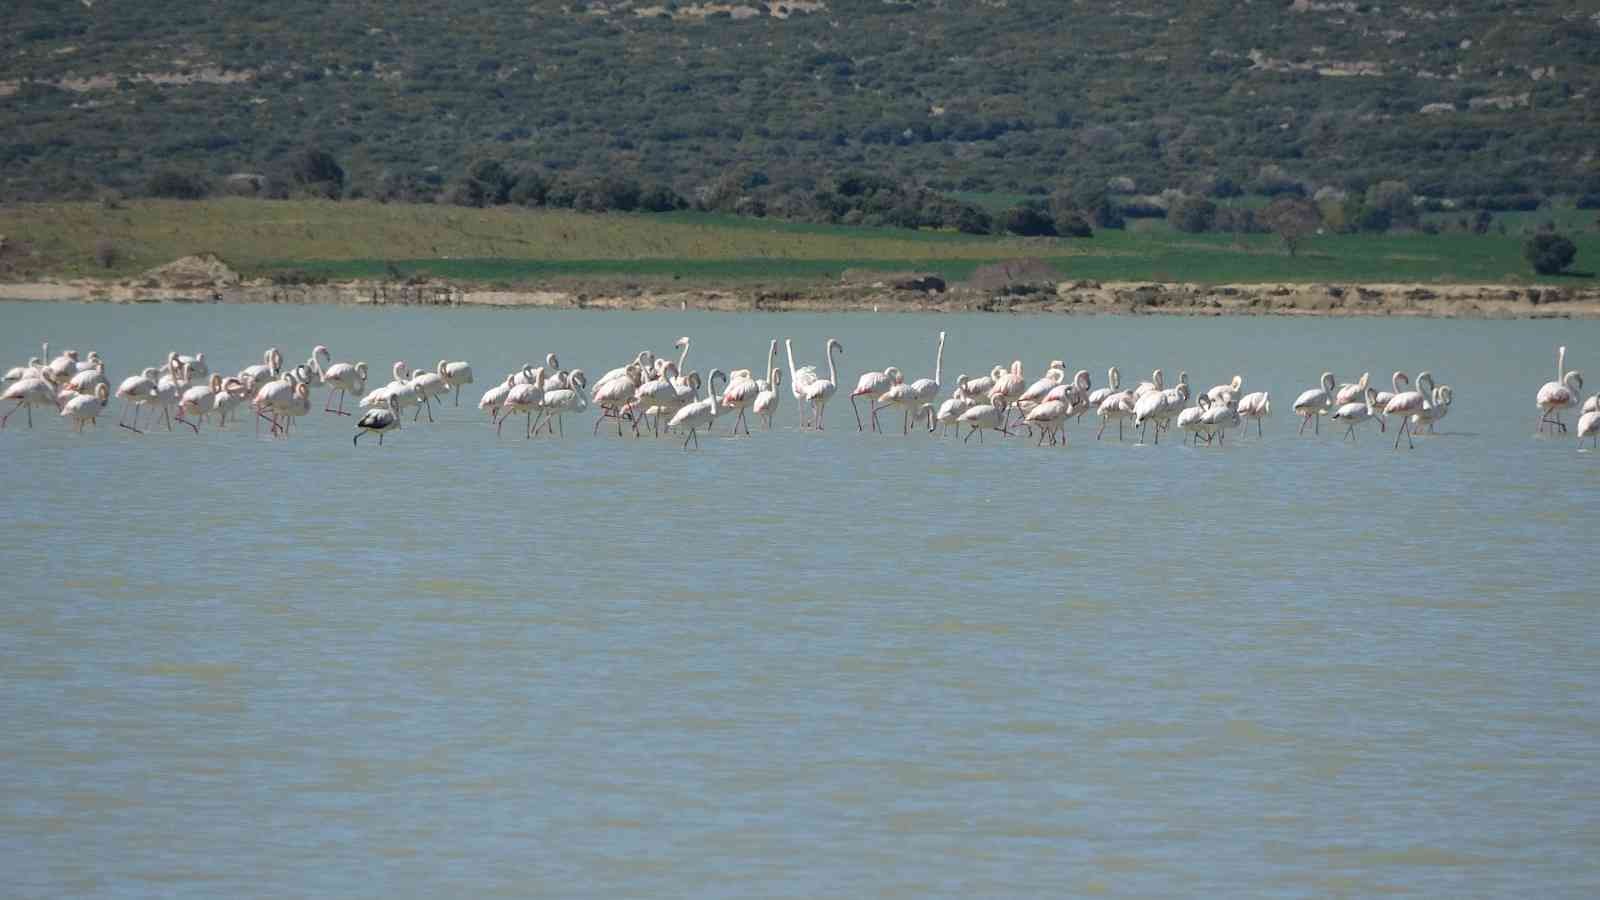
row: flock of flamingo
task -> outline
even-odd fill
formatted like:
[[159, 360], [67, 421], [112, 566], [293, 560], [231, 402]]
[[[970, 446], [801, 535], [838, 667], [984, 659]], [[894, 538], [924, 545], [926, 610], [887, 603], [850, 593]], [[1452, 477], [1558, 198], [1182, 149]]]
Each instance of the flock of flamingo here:
[[[1097, 441], [1115, 421], [1120, 442], [1130, 422], [1143, 442], [1176, 426], [1190, 441], [1223, 444], [1227, 431], [1255, 419], [1259, 438], [1272, 406], [1269, 392], [1242, 393], [1242, 375], [1192, 396], [1187, 371], [1169, 388], [1160, 368], [1132, 388], [1124, 388], [1118, 368], [1109, 368], [1107, 385], [1095, 389], [1086, 369], [1069, 375], [1063, 361], [1053, 360], [1042, 377], [1028, 382], [1020, 359], [976, 377], [959, 374], [949, 397], [940, 400], [945, 333], [939, 332], [932, 378], [909, 379], [894, 365], [862, 374], [848, 395], [859, 430], [881, 430], [880, 412], [900, 413], [903, 435], [916, 428], [964, 435], [963, 443], [991, 431], [1066, 446], [1066, 426], [1092, 412], [1100, 420]], [[686, 368], [690, 338], [676, 340], [677, 359], [644, 351], [593, 381], [580, 369], [563, 370], [554, 352], [540, 366], [526, 365], [497, 381], [477, 402], [500, 434], [511, 417], [523, 415], [525, 436], [564, 434], [563, 416], [598, 408], [593, 431], [612, 419], [618, 433], [682, 434], [685, 450], [727, 417], [730, 434], [749, 433], [750, 418], [759, 417], [770, 431], [786, 377], [800, 429], [823, 430], [826, 409], [840, 386], [836, 357], [844, 352], [837, 338], [825, 341], [826, 378], [816, 365], [796, 366], [792, 340], [783, 340], [788, 369], [777, 366], [778, 339], [770, 341], [766, 369], [711, 370], [706, 379]], [[171, 351], [163, 362], [122, 380], [113, 394], [123, 401], [118, 425], [135, 433], [147, 408], [170, 431], [175, 423], [195, 430], [214, 415], [219, 429], [247, 410], [275, 436], [288, 436], [297, 419], [312, 412], [311, 390], [327, 388], [323, 412], [343, 416], [350, 395], [359, 396], [354, 445], [366, 434], [383, 435], [399, 428], [408, 408], [415, 422], [449, 394], [459, 406], [461, 388], [475, 382], [470, 364], [441, 360], [432, 371], [394, 363], [391, 381], [368, 392], [366, 362], [334, 362], [326, 346], [317, 345], [305, 363], [286, 368], [278, 348], [267, 348], [260, 361], [228, 376], [210, 371], [203, 352], [188, 356]], [[1430, 432], [1450, 411], [1454, 391], [1422, 371], [1414, 384], [1404, 372], [1393, 373], [1390, 392], [1369, 384], [1368, 374], [1344, 385], [1324, 371], [1317, 387], [1301, 392], [1292, 406], [1302, 434], [1309, 427], [1319, 434], [1322, 417], [1345, 427], [1344, 438], [1354, 442], [1359, 426], [1376, 419], [1381, 430], [1398, 417], [1394, 449], [1421, 429]], [[69, 349], [52, 358], [45, 343], [42, 355], [5, 373], [0, 400], [16, 404], [0, 418], [0, 427], [24, 409], [31, 429], [33, 407], [53, 407], [80, 431], [106, 411], [113, 393], [100, 354]], [[1582, 373], [1565, 370], [1566, 347], [1557, 352], [1556, 378], [1537, 390], [1538, 431], [1567, 433], [1561, 414], [1578, 407], [1583, 384]], [[1600, 446], [1599, 393], [1582, 404], [1576, 434]]]

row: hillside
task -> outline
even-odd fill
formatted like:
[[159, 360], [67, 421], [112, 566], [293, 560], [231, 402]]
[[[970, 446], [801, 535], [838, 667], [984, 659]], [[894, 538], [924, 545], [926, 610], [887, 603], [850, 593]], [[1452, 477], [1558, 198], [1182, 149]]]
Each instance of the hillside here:
[[138, 194], [158, 167], [174, 166], [215, 178], [238, 172], [277, 174], [295, 151], [313, 145], [329, 151], [347, 172], [346, 194], [375, 196], [398, 185], [423, 193], [445, 187], [477, 160], [492, 158], [548, 171], [619, 172], [690, 195], [728, 172], [774, 195], [812, 190], [819, 177], [849, 169], [910, 181], [944, 192], [1034, 193], [1117, 178], [1120, 189], [1147, 193], [1226, 180], [1269, 193], [1286, 180], [1359, 189], [1392, 177], [1431, 197], [1600, 193], [1593, 125], [1600, 115], [1600, 12], [1557, 0], [1464, 0], [1445, 6], [1318, 2], [1090, 0], [811, 0], [709, 4], [620, 0], [522, 3], [319, 0], [179, 2], [87, 1], [12, 8], [0, 37], [0, 199], [88, 198], [108, 186]]

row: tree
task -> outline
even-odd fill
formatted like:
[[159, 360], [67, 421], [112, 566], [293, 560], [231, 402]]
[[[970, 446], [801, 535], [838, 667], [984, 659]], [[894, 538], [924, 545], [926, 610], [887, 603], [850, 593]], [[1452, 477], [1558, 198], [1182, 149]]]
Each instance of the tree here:
[[1202, 197], [1194, 196], [1183, 196], [1169, 206], [1168, 217], [1173, 227], [1181, 231], [1191, 233], [1199, 233], [1211, 230], [1215, 224], [1218, 208], [1216, 204]]
[[1093, 237], [1093, 230], [1087, 218], [1078, 212], [1070, 212], [1065, 215], [1056, 218], [1056, 230], [1063, 237], [1084, 238]]
[[1317, 232], [1321, 225], [1320, 211], [1315, 204], [1301, 197], [1280, 195], [1258, 215], [1271, 231], [1279, 236], [1291, 256], [1295, 255], [1304, 239]]
[[1536, 272], [1542, 275], [1554, 275], [1560, 273], [1573, 263], [1576, 255], [1576, 247], [1572, 241], [1562, 235], [1551, 233], [1540, 233], [1529, 239], [1524, 245], [1524, 255]]
[[1004, 230], [1010, 233], [1023, 236], [1055, 236], [1057, 232], [1054, 221], [1048, 212], [1029, 206], [1012, 207], [1003, 216]]
[[290, 160], [290, 174], [295, 183], [309, 192], [332, 199], [338, 199], [342, 195], [345, 181], [345, 172], [330, 152], [315, 147], [304, 149]]

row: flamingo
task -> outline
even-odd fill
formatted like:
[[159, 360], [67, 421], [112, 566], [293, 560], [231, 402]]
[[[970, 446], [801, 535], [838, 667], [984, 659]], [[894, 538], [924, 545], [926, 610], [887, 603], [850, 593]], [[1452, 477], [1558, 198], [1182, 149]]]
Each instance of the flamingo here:
[[1369, 383], [1370, 373], [1364, 372], [1357, 382], [1340, 385], [1335, 393], [1332, 405], [1336, 408], [1352, 403], [1364, 402], [1365, 394]]
[[1450, 405], [1453, 401], [1453, 389], [1448, 385], [1438, 385], [1432, 389], [1430, 401], [1422, 410], [1414, 414], [1411, 419], [1413, 431], [1419, 426], [1425, 427], [1426, 433], [1431, 434], [1435, 433], [1435, 425], [1448, 414]]
[[1120, 391], [1120, 370], [1115, 366], [1108, 368], [1107, 377], [1107, 386], [1092, 390], [1087, 396], [1084, 410], [1097, 410], [1105, 398]]
[[191, 356], [178, 355], [174, 351], [171, 356], [181, 368], [187, 366], [193, 377], [207, 378], [210, 374], [203, 351]]
[[[346, 363], [334, 363], [322, 371], [323, 382], [330, 388], [325, 399], [324, 412], [347, 416], [351, 414], [343, 410], [343, 404], [349, 393], [364, 394], [369, 371], [366, 361], [361, 361], [354, 364]], [[335, 392], [339, 398], [338, 408], [329, 408]]]
[[1330, 418], [1334, 421], [1347, 424], [1346, 437], [1355, 443], [1357, 426], [1375, 417], [1378, 412], [1376, 405], [1378, 392], [1375, 388], [1366, 387], [1362, 402], [1348, 402], [1340, 405]]
[[652, 426], [658, 437], [660, 429], [660, 411], [677, 403], [677, 388], [673, 382], [679, 374], [676, 364], [669, 360], [661, 367], [657, 376], [639, 385], [633, 392], [633, 400], [636, 410], [634, 425], [635, 434], [637, 437], [645, 413], [652, 408], [658, 410]]
[[1135, 401], [1150, 392], [1164, 390], [1163, 375], [1163, 369], [1157, 368], [1152, 373], [1150, 380], [1140, 382], [1133, 390], [1132, 395]]
[[263, 384], [278, 377], [282, 369], [282, 355], [276, 347], [270, 347], [263, 352], [262, 363], [248, 366], [239, 372], [239, 378], [243, 381]]
[[951, 426], [955, 425], [955, 433], [959, 434], [959, 416], [977, 404], [967, 389], [967, 376], [963, 374], [958, 377], [953, 395], [940, 405], [933, 418], [949, 432]]
[[74, 393], [85, 395], [91, 395], [99, 384], [108, 384], [104, 374], [104, 363], [96, 357], [94, 363], [88, 367], [82, 368], [69, 379], [68, 386]]
[[1124, 439], [1124, 421], [1135, 414], [1136, 401], [1132, 391], [1119, 390], [1103, 398], [1097, 408], [1097, 414], [1101, 419], [1101, 425], [1097, 435], [1097, 440], [1101, 439], [1108, 422], [1114, 419], [1119, 423], [1119, 442]]
[[998, 379], [1006, 374], [1007, 370], [1003, 367], [995, 365], [988, 375], [966, 379], [965, 389], [967, 394], [972, 398], [986, 397], [994, 387]]
[[1001, 433], [1007, 433], [1004, 422], [1006, 401], [1003, 396], [995, 396], [992, 391], [988, 403], [977, 404], [969, 408], [958, 416], [956, 423], [969, 425], [970, 429], [962, 442], [967, 443], [974, 434], [978, 434], [981, 444], [983, 440], [982, 432], [986, 430], [995, 430]]
[[1321, 377], [1321, 387], [1305, 391], [1299, 395], [1292, 407], [1297, 414], [1303, 417], [1302, 423], [1298, 433], [1303, 434], [1304, 424], [1315, 424], [1314, 433], [1320, 433], [1320, 416], [1327, 414], [1331, 409], [1336, 383], [1334, 376], [1331, 372], [1324, 372]]
[[531, 370], [533, 378], [529, 382], [516, 384], [512, 386], [500, 406], [504, 410], [497, 423], [497, 435], [500, 434], [504, 421], [516, 413], [522, 413], [526, 416], [525, 438], [531, 438], [533, 431], [533, 409], [542, 402], [544, 394], [545, 371], [542, 367]]
[[[203, 421], [215, 404], [215, 397], [222, 389], [222, 379], [220, 374], [213, 373], [205, 384], [187, 387], [180, 396], [178, 404], [178, 421], [190, 425], [198, 434], [198, 427], [192, 422], [184, 418], [185, 412]], [[185, 383], [189, 382], [193, 372], [186, 371]]]
[[185, 386], [180, 380], [184, 374], [174, 352], [169, 358], [166, 369], [157, 381], [157, 389], [156, 404], [160, 406], [163, 419], [170, 432], [172, 429], [172, 409], [177, 406], [181, 393]]
[[1238, 401], [1237, 412], [1240, 417], [1254, 419], [1258, 426], [1258, 438], [1262, 437], [1262, 419], [1271, 415], [1270, 392], [1261, 391], [1247, 394]]
[[1560, 416], [1561, 411], [1576, 405], [1583, 386], [1583, 375], [1578, 371], [1563, 372], [1566, 347], [1561, 345], [1558, 349], [1556, 380], [1542, 385], [1536, 396], [1536, 404], [1541, 413], [1537, 431], [1545, 431], [1548, 426], [1552, 434], [1557, 427], [1564, 433], [1568, 430]]
[[66, 403], [60, 412], [61, 416], [69, 418], [76, 422], [77, 430], [81, 432], [85, 422], [96, 424], [97, 416], [108, 406], [110, 392], [108, 383], [102, 382], [96, 386], [93, 394], [76, 396]]
[[[829, 379], [815, 378], [800, 388], [801, 394], [800, 399], [811, 404], [813, 411], [813, 427], [817, 430], [822, 431], [826, 404], [836, 392], [837, 378], [834, 353], [843, 354], [842, 344], [836, 339], [829, 337], [825, 343], [825, 354], [828, 358], [829, 370]], [[785, 343], [790, 355], [792, 369], [792, 344], [787, 338]]]
[[459, 406], [461, 387], [474, 383], [473, 373], [469, 363], [465, 361], [452, 361], [440, 360], [436, 369], [437, 374], [443, 379], [447, 387], [454, 390], [454, 405]]
[[541, 399], [541, 404], [547, 430], [551, 419], [555, 420], [556, 428], [551, 430], [552, 436], [558, 432], [564, 437], [563, 413], [581, 413], [587, 409], [587, 402], [582, 393], [587, 385], [587, 380], [582, 370], [575, 369], [567, 375], [565, 382], [566, 386], [558, 389], [546, 391]]
[[[736, 410], [737, 416], [732, 425], [729, 434], [736, 434], [739, 425], [742, 421], [745, 426], [745, 433], [750, 434], [745, 412], [755, 401], [758, 395], [765, 389], [761, 382], [753, 378], [749, 370], [738, 370], [732, 377], [722, 396], [723, 411]], [[777, 340], [773, 338], [769, 344], [769, 354], [765, 371], [769, 373], [773, 370], [776, 356]]]
[[1219, 384], [1208, 389], [1204, 394], [1205, 398], [1213, 404], [1228, 404], [1237, 397], [1242, 387], [1243, 380], [1241, 375], [1235, 374], [1227, 384]]
[[763, 416], [765, 423], [765, 429], [770, 431], [772, 423], [778, 404], [779, 398], [778, 389], [782, 383], [782, 371], [774, 366], [769, 372], [767, 386], [758, 393], [752, 407], [754, 413]]
[[1205, 428], [1203, 419], [1212, 404], [1207, 394], [1201, 394], [1197, 399], [1197, 406], [1183, 408], [1178, 414], [1176, 421], [1177, 427], [1191, 435], [1191, 443], [1197, 444], [1201, 433]]
[[443, 376], [436, 371], [430, 371], [419, 369], [411, 372], [411, 384], [420, 399], [420, 405], [414, 417], [414, 422], [425, 408], [429, 416], [430, 423], [434, 422], [431, 410], [432, 401], [436, 398], [448, 393], [450, 389]]
[[516, 384], [516, 373], [511, 373], [502, 383], [492, 387], [485, 391], [478, 404], [479, 409], [487, 411], [491, 421], [497, 420], [500, 409], [509, 393]]
[[45, 367], [43, 363], [39, 357], [31, 357], [25, 366], [13, 367], [6, 372], [0, 382], [7, 384], [29, 377], [38, 377]]
[[[858, 396], [878, 397], [897, 384], [903, 383], [903, 377], [898, 367], [890, 366], [881, 371], [869, 371], [861, 375], [855, 388], [850, 394], [849, 399], [858, 422], [858, 432], [865, 430], [855, 401]], [[876, 414], [878, 409], [869, 402], [870, 423], [875, 431], [881, 431]]]
[[221, 381], [220, 390], [216, 391], [212, 399], [212, 407], [219, 415], [218, 428], [225, 427], [229, 414], [248, 397], [246, 384], [236, 376], [231, 376]]
[[385, 398], [384, 406], [367, 410], [356, 423], [356, 432], [352, 440], [353, 446], [357, 445], [360, 437], [367, 433], [378, 433], [381, 447], [384, 435], [387, 431], [401, 429], [401, 418], [399, 414], [399, 400], [391, 394]]
[[48, 355], [48, 344], [46, 344], [45, 358], [50, 360], [48, 366], [57, 383], [64, 382], [77, 372], [79, 354], [77, 350], [71, 349], [66, 350], [52, 360]]
[[1591, 450], [1600, 449], [1600, 394], [1595, 394], [1584, 406], [1585, 411], [1581, 414], [1578, 425], [1579, 446], [1581, 450], [1581, 440], [1585, 437], [1591, 437]]
[[630, 405], [641, 381], [643, 369], [640, 363], [636, 362], [628, 365], [621, 376], [616, 376], [596, 385], [590, 398], [601, 409], [601, 415], [596, 418], [593, 433], [597, 435], [600, 423], [607, 417], [616, 419], [618, 436], [622, 436], [622, 418], [624, 410]]
[[[139, 414], [144, 406], [157, 402], [158, 396], [157, 380], [158, 374], [154, 367], [146, 367], [141, 374], [130, 376], [122, 380], [114, 395], [124, 401], [123, 413], [119, 420], [119, 426], [138, 433], [143, 433], [137, 426]], [[132, 425], [127, 424], [125, 418], [130, 407], [134, 412], [134, 421]]]
[[712, 369], [706, 382], [707, 398], [684, 405], [673, 415], [668, 424], [669, 430], [673, 428], [688, 428], [688, 434], [683, 445], [685, 451], [692, 439], [697, 449], [701, 446], [696, 433], [700, 430], [710, 431], [718, 414], [716, 382], [717, 377], [722, 376], [726, 381], [727, 375], [719, 369]]
[[53, 370], [47, 368], [42, 370], [38, 376], [24, 378], [12, 383], [0, 396], [0, 402], [15, 401], [17, 405], [0, 418], [0, 428], [4, 427], [10, 416], [20, 408], [26, 408], [29, 428], [32, 429], [31, 411], [34, 406], [50, 405], [60, 409], [60, 404], [56, 396]]
[[1207, 442], [1210, 443], [1211, 435], [1215, 435], [1219, 446], [1225, 442], [1225, 432], [1227, 428], [1238, 428], [1242, 423], [1240, 412], [1232, 402], [1214, 402], [1202, 417], [1202, 423], [1207, 433]]
[[[1383, 415], [1398, 415], [1402, 417], [1402, 423], [1397, 433], [1394, 447], [1397, 451], [1400, 437], [1405, 436], [1411, 449], [1415, 449], [1411, 436], [1410, 417], [1419, 412], [1427, 405], [1433, 386], [1432, 375], [1427, 372], [1421, 372], [1416, 383], [1419, 390], [1410, 390], [1396, 393], [1386, 406]], [[1398, 387], [1402, 373], [1396, 373], [1396, 383]]]
[[[1040, 433], [1038, 445], [1042, 445], [1047, 435], [1052, 445], [1056, 445], [1058, 436], [1062, 434], [1064, 423], [1071, 409], [1070, 403], [1063, 399], [1046, 399], [1036, 404], [1025, 415], [1023, 421], [1031, 427], [1037, 426]], [[1066, 447], [1066, 440], [1061, 440], [1061, 446]]]
[[[940, 331], [938, 335], [938, 342], [936, 352], [935, 372], [932, 378], [923, 378], [914, 380], [911, 384], [912, 389], [916, 392], [917, 400], [921, 407], [929, 409], [929, 431], [933, 428], [932, 409], [932, 404], [942, 390], [942, 358], [946, 340], [946, 332]], [[919, 416], [922, 410], [918, 409]]]

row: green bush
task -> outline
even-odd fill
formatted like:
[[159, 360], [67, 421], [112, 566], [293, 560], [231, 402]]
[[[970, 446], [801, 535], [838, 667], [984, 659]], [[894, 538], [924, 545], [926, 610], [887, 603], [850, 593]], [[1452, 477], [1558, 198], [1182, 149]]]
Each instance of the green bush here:
[[1531, 238], [1524, 244], [1524, 256], [1536, 272], [1543, 275], [1556, 275], [1567, 269], [1575, 260], [1577, 249], [1573, 242], [1566, 237], [1553, 233], [1540, 233]]

